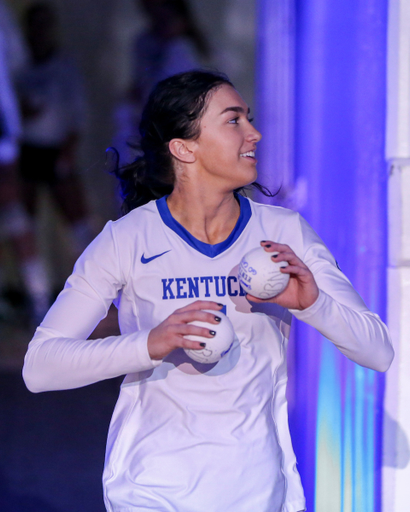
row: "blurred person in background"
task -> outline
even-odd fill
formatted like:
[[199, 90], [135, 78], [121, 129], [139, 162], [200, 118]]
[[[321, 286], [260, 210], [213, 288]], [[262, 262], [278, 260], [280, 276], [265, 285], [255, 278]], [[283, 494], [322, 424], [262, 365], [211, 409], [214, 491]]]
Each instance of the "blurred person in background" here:
[[48, 2], [32, 3], [25, 12], [24, 27], [30, 54], [30, 63], [20, 75], [17, 84], [23, 120], [20, 172], [23, 185], [23, 195], [26, 208], [34, 219], [38, 209], [38, 195], [41, 187], [47, 187], [61, 212], [71, 228], [74, 257], [78, 257], [93, 237], [84, 191], [79, 177], [75, 171], [77, 151], [84, 127], [85, 115], [85, 101], [80, 75], [70, 59], [63, 54], [57, 36], [57, 19], [53, 8]]
[[19, 25], [8, 5], [2, 0], [0, 0], [0, 31], [2, 32], [5, 43], [3, 51], [5, 52], [9, 74], [13, 80], [27, 63], [28, 59], [28, 51]]
[[[9, 68], [7, 31], [2, 29], [4, 17], [0, 26], [0, 241], [10, 240], [12, 244], [23, 282], [29, 298], [29, 307], [32, 318], [35, 323], [42, 318], [49, 305], [50, 296], [49, 291], [49, 284], [45, 268], [37, 254], [34, 237], [30, 221], [21, 200], [21, 192], [17, 169], [19, 154], [19, 139], [21, 128], [17, 101], [13, 87]], [[1, 302], [2, 315], [9, 315], [10, 311], [6, 309], [6, 302]]]
[[208, 46], [192, 14], [187, 0], [139, 0], [139, 4], [147, 15], [149, 20], [149, 29], [135, 40], [133, 52], [133, 76], [132, 93], [135, 102], [142, 108], [155, 84], [169, 76], [201, 66], [209, 56]]
[[141, 112], [150, 92], [157, 82], [177, 73], [201, 67], [209, 62], [210, 53], [206, 39], [201, 32], [191, 11], [188, 0], [138, 0], [137, 4], [148, 17], [148, 29], [135, 39], [132, 50], [132, 71], [131, 86], [126, 99], [116, 110], [115, 115], [116, 135], [114, 145], [119, 150], [122, 163], [128, 163], [131, 159], [128, 143], [132, 145], [139, 142], [135, 137], [140, 119]]

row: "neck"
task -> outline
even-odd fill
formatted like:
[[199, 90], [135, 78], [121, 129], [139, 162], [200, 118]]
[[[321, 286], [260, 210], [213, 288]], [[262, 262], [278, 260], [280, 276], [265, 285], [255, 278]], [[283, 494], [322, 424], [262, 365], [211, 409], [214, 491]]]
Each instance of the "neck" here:
[[167, 201], [170, 212], [175, 219], [196, 238], [201, 241], [213, 245], [224, 241], [230, 234], [234, 228], [239, 217], [240, 211], [239, 204], [234, 195], [233, 192], [221, 193], [212, 192], [198, 189], [188, 190], [182, 187], [176, 186]]

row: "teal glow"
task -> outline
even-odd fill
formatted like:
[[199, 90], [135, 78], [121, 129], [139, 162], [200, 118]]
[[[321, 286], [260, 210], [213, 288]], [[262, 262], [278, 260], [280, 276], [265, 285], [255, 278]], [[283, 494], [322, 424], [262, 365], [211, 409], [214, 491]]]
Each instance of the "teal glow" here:
[[342, 447], [343, 445], [342, 476], [342, 487], [343, 491], [342, 496], [342, 505], [341, 510], [344, 512], [353, 512], [353, 480], [352, 476], [353, 466], [353, 453], [352, 449], [353, 443], [352, 412], [352, 387], [353, 387], [351, 374], [349, 372], [346, 382], [345, 396], [344, 401], [343, 430]]
[[342, 417], [340, 383], [336, 369], [337, 363], [337, 355], [334, 347], [325, 339], [322, 348], [322, 359], [320, 367], [318, 407], [316, 447], [316, 475], [315, 498], [316, 510], [332, 510], [332, 512], [342, 512], [341, 505], [342, 499], [341, 495], [342, 491], [341, 462]]
[[364, 493], [365, 482], [364, 478], [364, 460], [365, 448], [363, 432], [365, 430], [364, 419], [364, 381], [365, 379], [364, 368], [357, 365], [354, 369], [355, 387], [354, 418], [353, 416], [355, 437], [354, 448], [354, 501], [353, 512], [358, 512], [360, 511], [367, 512]]
[[376, 393], [375, 389], [376, 385], [375, 378], [375, 372], [371, 370], [365, 369], [366, 381], [366, 393], [365, 397], [366, 415], [366, 422], [365, 437], [366, 449], [365, 458], [366, 462], [365, 466], [366, 488], [366, 503], [368, 512], [372, 512], [376, 509], [374, 501], [375, 497], [375, 480], [374, 473], [375, 469], [376, 431]]
[[316, 440], [315, 507], [316, 511], [349, 512], [374, 512], [375, 508], [375, 420], [376, 408], [375, 387], [376, 383], [375, 372], [344, 360], [342, 356], [329, 341], [323, 340], [322, 344], [319, 383]]

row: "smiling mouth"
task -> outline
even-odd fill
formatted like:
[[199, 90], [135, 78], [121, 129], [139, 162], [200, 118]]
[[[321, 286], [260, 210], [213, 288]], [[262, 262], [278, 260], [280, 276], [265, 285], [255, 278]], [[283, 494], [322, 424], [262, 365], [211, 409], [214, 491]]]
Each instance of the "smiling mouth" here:
[[248, 151], [248, 152], [240, 154], [240, 157], [244, 157], [253, 158], [254, 160], [255, 156], [255, 152], [253, 151]]

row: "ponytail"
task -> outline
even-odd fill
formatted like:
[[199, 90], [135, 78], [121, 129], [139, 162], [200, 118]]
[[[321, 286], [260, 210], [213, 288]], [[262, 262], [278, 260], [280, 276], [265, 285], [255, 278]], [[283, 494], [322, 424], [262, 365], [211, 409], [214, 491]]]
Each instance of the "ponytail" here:
[[112, 172], [117, 177], [119, 181], [121, 197], [123, 201], [121, 210], [124, 215], [132, 210], [149, 202], [160, 198], [171, 193], [173, 189], [173, 183], [169, 183], [168, 176], [161, 176], [161, 173], [150, 172], [150, 168], [149, 163], [143, 154], [136, 158], [133, 163], [120, 167], [117, 165]]

